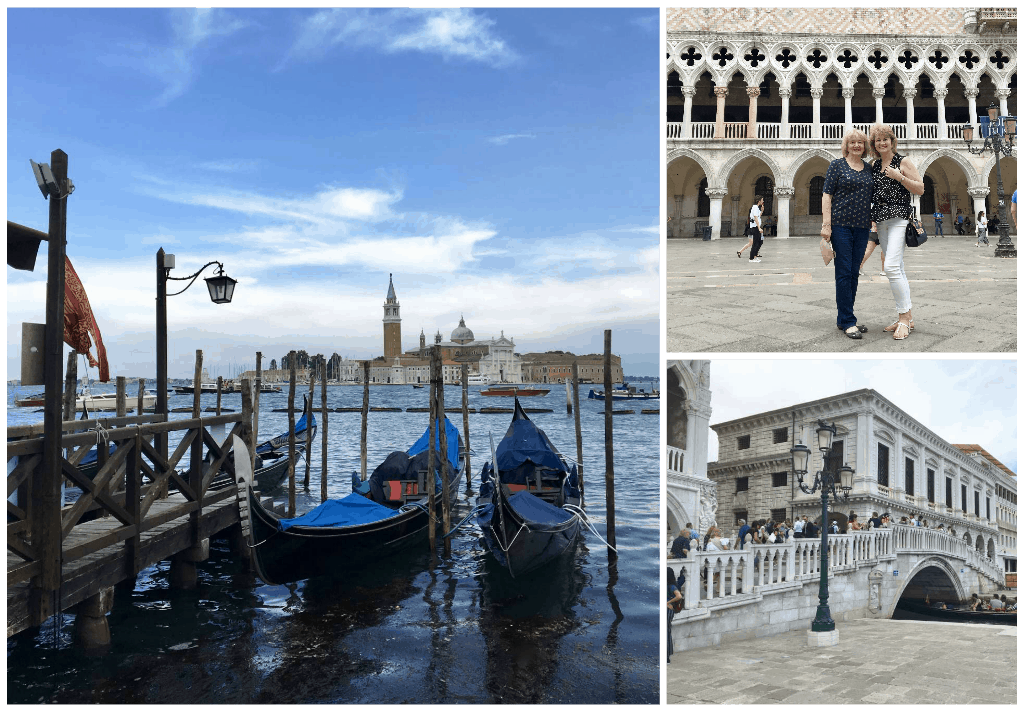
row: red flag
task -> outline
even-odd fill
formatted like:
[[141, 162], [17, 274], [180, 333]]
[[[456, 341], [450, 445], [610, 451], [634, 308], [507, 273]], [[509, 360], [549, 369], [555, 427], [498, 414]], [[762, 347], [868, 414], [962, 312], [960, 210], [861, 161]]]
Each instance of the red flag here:
[[[99, 329], [83, 286], [69, 259], [65, 257], [66, 264], [64, 314], [64, 341], [78, 352], [86, 355], [90, 366], [99, 368], [99, 381], [110, 382], [109, 369], [106, 352]], [[92, 345], [91, 334], [95, 337], [98, 361], [89, 352]]]

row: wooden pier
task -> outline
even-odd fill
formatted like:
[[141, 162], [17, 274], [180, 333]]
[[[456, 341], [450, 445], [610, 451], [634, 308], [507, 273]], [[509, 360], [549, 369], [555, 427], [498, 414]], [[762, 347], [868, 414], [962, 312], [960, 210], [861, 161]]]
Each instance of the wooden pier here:
[[[162, 560], [172, 558], [172, 583], [185, 588], [195, 584], [195, 563], [208, 557], [210, 537], [239, 523], [235, 487], [220, 474], [234, 475], [228, 455], [234, 433], [251, 445], [251, 409], [246, 397], [241, 413], [166, 422], [162, 414], [63, 422], [61, 472], [45, 472], [43, 424], [8, 428], [8, 466], [14, 468], [8, 476], [8, 495], [17, 494], [16, 504], [8, 500], [7, 636], [44, 623], [52, 614], [78, 606], [75, 611], [103, 626], [109, 641], [105, 615], [110, 608], [113, 586], [135, 579], [140, 570]], [[39, 490], [62, 477], [84, 492], [74, 504], [52, 507], [40, 506]], [[99, 467], [92, 479], [80, 471], [79, 463], [100, 439]], [[182, 436], [173, 453], [166, 455], [156, 449], [173, 432]], [[206, 428], [221, 426], [229, 432], [222, 448]], [[39, 553], [50, 545], [59, 554], [48, 558]], [[180, 472], [175, 469], [184, 458], [186, 467]], [[109, 455], [107, 441], [116, 446]]]

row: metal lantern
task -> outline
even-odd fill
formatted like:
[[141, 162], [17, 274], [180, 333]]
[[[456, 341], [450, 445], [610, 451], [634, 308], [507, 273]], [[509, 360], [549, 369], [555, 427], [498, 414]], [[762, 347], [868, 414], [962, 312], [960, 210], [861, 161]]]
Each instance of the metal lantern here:
[[969, 144], [973, 141], [973, 136], [974, 128], [971, 123], [965, 123], [962, 127], [962, 135], [965, 142]]
[[817, 434], [818, 448], [824, 455], [831, 451], [833, 437], [836, 433], [836, 429], [834, 425], [831, 426], [819, 420], [817, 429], [816, 430]]
[[995, 123], [997, 121], [999, 113], [999, 106], [993, 101], [987, 108], [988, 115], [991, 123]]
[[848, 492], [852, 490], [853, 486], [853, 482], [854, 470], [845, 463], [838, 472], [841, 484], [841, 488], [843, 492]]
[[802, 481], [807, 472], [811, 454], [811, 450], [800, 442], [790, 450], [791, 454], [793, 471], [798, 477]]
[[231, 302], [235, 285], [237, 281], [224, 274], [222, 268], [217, 276], [204, 279], [207, 284], [211, 300], [217, 304], [223, 304]]

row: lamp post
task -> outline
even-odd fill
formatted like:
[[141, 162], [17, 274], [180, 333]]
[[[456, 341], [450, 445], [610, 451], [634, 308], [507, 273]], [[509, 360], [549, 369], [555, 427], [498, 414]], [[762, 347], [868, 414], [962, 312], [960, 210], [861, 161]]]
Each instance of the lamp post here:
[[1000, 238], [995, 250], [995, 256], [1003, 258], [1016, 258], [1016, 249], [1009, 236], [1009, 224], [1007, 219], [1005, 198], [1000, 165], [1000, 154], [1012, 156], [1016, 134], [1016, 116], [998, 116], [999, 106], [993, 101], [987, 109], [990, 121], [988, 135], [984, 137], [984, 144], [977, 148], [972, 147], [974, 127], [969, 123], [963, 124], [962, 131], [967, 150], [972, 154], [981, 155], [990, 150], [994, 153], [996, 161], [999, 220], [999, 230]]
[[834, 465], [830, 467], [827, 459], [831, 451], [833, 438], [836, 432], [834, 423], [830, 425], [819, 419], [816, 432], [818, 448], [822, 455], [822, 469], [816, 472], [813, 483], [809, 488], [804, 482], [811, 454], [811, 450], [799, 442], [791, 451], [793, 472], [798, 478], [800, 489], [807, 494], [812, 494], [820, 489], [822, 510], [821, 521], [821, 538], [819, 604], [811, 627], [810, 633], [831, 633], [831, 644], [835, 644], [835, 624], [828, 605], [828, 551], [827, 547], [828, 525], [828, 503], [830, 493], [834, 502], [847, 501], [852, 488], [853, 470], [844, 463], [837, 471]]
[[[165, 253], [162, 247], [157, 253], [157, 307], [156, 311], [157, 343], [157, 412], [167, 415], [167, 324], [166, 297], [181, 294], [189, 288], [206, 268], [214, 264], [218, 265], [218, 271], [216, 276], [204, 279], [207, 284], [211, 300], [217, 304], [229, 303], [232, 299], [236, 281], [224, 274], [223, 264], [217, 261], [210, 261], [192, 275], [185, 277], [172, 277], [168, 274], [175, 265], [174, 255]], [[167, 295], [167, 280], [184, 281], [190, 282], [180, 291]], [[161, 450], [161, 454], [166, 456], [166, 451]]]

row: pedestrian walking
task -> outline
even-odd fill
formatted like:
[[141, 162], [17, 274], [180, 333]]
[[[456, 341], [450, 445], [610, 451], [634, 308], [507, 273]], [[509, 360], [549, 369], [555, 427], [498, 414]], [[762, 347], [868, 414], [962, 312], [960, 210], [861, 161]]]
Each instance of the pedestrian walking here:
[[749, 237], [747, 244], [737, 252], [737, 257], [741, 257], [743, 251], [750, 248], [749, 259], [750, 262], [760, 262], [759, 252], [763, 242], [761, 227], [761, 215], [763, 210], [764, 198], [759, 196], [756, 202], [751, 208], [749, 215], [747, 230], [747, 234]]
[[831, 244], [834, 251], [837, 316], [837, 327], [852, 339], [861, 339], [867, 327], [858, 325], [854, 310], [858, 281], [854, 273], [854, 265], [862, 264], [871, 224], [871, 200], [874, 184], [870, 165], [863, 160], [869, 138], [856, 128], [844, 136], [841, 147], [843, 157], [831, 162], [825, 176], [822, 198], [822, 238]]
[[977, 241], [976, 246], [981, 246], [983, 239], [985, 245], [989, 244], [987, 233], [987, 222], [984, 211], [979, 211], [977, 218]]
[[964, 216], [961, 209], [959, 207], [957, 210], [955, 225], [956, 224], [956, 232], [961, 235], [965, 235], [964, 226]]
[[894, 340], [905, 340], [914, 328], [910, 291], [904, 264], [904, 254], [906, 230], [912, 211], [910, 195], [923, 195], [924, 183], [912, 161], [897, 152], [897, 140], [892, 128], [883, 124], [874, 124], [871, 129], [869, 141], [872, 153], [877, 158], [872, 165], [874, 184], [872, 200], [871, 216], [877, 227], [881, 246], [885, 254], [884, 268], [897, 307], [897, 319], [885, 331], [893, 333]]
[[939, 236], [944, 237], [942, 228], [943, 224], [943, 217], [941, 212], [937, 208], [933, 215], [935, 226], [935, 235]]

